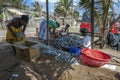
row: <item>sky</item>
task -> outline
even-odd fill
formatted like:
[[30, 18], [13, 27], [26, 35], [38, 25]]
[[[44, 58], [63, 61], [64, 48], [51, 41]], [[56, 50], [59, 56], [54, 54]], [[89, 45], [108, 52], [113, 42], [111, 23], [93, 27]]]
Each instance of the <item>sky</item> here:
[[[30, 6], [32, 6], [31, 3], [34, 3], [32, 2], [37, 1], [41, 4], [42, 4], [43, 8], [43, 11], [47, 10], [46, 9], [46, 0], [28, 0], [26, 4]], [[48, 0], [49, 2], [49, 8], [50, 12], [53, 12], [54, 10], [54, 4], [58, 1], [60, 0]]]
[[[43, 11], [46, 11], [46, 0], [28, 0], [26, 4], [30, 6], [32, 6], [31, 3], [34, 3], [32, 2], [37, 1], [41, 4], [42, 4], [43, 8]], [[49, 11], [50, 13], [55, 11], [54, 10], [55, 3], [59, 1], [60, 0], [48, 0], [49, 2]], [[115, 12], [116, 14], [120, 14], [120, 3], [119, 5], [118, 3], [119, 7], [115, 5], [114, 4]], [[80, 0], [73, 0], [74, 2], [75, 3], [79, 1]], [[80, 14], [83, 14], [83, 11], [80, 12], [79, 10]], [[117, 2], [117, 0], [112, 0], [115, 2]]]

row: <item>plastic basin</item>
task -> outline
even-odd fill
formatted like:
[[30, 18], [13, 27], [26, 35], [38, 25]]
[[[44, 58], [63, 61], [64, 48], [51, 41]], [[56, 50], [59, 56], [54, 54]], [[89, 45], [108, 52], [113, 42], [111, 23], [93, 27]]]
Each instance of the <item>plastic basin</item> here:
[[82, 56], [81, 57], [83, 62], [88, 65], [91, 66], [96, 66], [97, 67], [105, 65], [111, 58], [111, 56], [103, 52], [96, 50], [92, 49], [88, 49], [84, 48], [86, 49], [82, 49]]

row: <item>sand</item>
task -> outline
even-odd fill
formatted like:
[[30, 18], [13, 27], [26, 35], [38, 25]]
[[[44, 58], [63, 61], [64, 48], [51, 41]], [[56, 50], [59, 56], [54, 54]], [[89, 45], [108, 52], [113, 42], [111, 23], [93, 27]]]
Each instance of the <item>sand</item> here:
[[[13, 54], [12, 48], [8, 45], [5, 46], [1, 46], [0, 49], [0, 80], [9, 80], [13, 73], [18, 74], [18, 77], [17, 77], [12, 80], [120, 80], [120, 74], [117, 72], [102, 68], [96, 67], [92, 67], [88, 66], [81, 62], [80, 65], [70, 65], [64, 62], [61, 62], [57, 61], [52, 57], [45, 55], [41, 55], [37, 60], [33, 62], [29, 62], [24, 60], [19, 59], [15, 56]], [[6, 69], [10, 68], [13, 65], [17, 63], [21, 63], [19, 65], [13, 68], [11, 72], [8, 72]], [[6, 43], [1, 43], [1, 45], [5, 44]]]

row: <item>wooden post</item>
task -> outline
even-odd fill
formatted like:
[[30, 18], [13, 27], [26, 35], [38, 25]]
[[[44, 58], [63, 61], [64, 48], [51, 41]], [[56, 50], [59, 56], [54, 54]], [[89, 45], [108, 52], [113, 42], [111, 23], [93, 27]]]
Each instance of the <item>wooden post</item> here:
[[91, 47], [94, 48], [93, 46], [94, 40], [94, 0], [91, 0], [91, 25], [92, 29], [91, 32], [91, 44], [92, 42]]
[[48, 2], [48, 0], [46, 0], [46, 7], [47, 17], [46, 15], [47, 19], [47, 26], [46, 24], [47, 28], [47, 44], [49, 44], [49, 35], [48, 30], [49, 30], [48, 26], [49, 20], [49, 12], [48, 5], [49, 7]]
[[36, 36], [38, 36], [39, 30], [40, 29], [36, 28]]

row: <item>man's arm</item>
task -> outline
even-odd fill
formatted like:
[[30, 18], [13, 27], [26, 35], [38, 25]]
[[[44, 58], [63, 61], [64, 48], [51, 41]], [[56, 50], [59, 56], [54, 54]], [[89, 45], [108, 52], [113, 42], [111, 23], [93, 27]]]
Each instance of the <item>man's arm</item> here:
[[24, 33], [26, 29], [27, 23], [23, 26], [23, 31], [22, 32]]
[[53, 28], [53, 35], [57, 36], [56, 35], [56, 28]]

